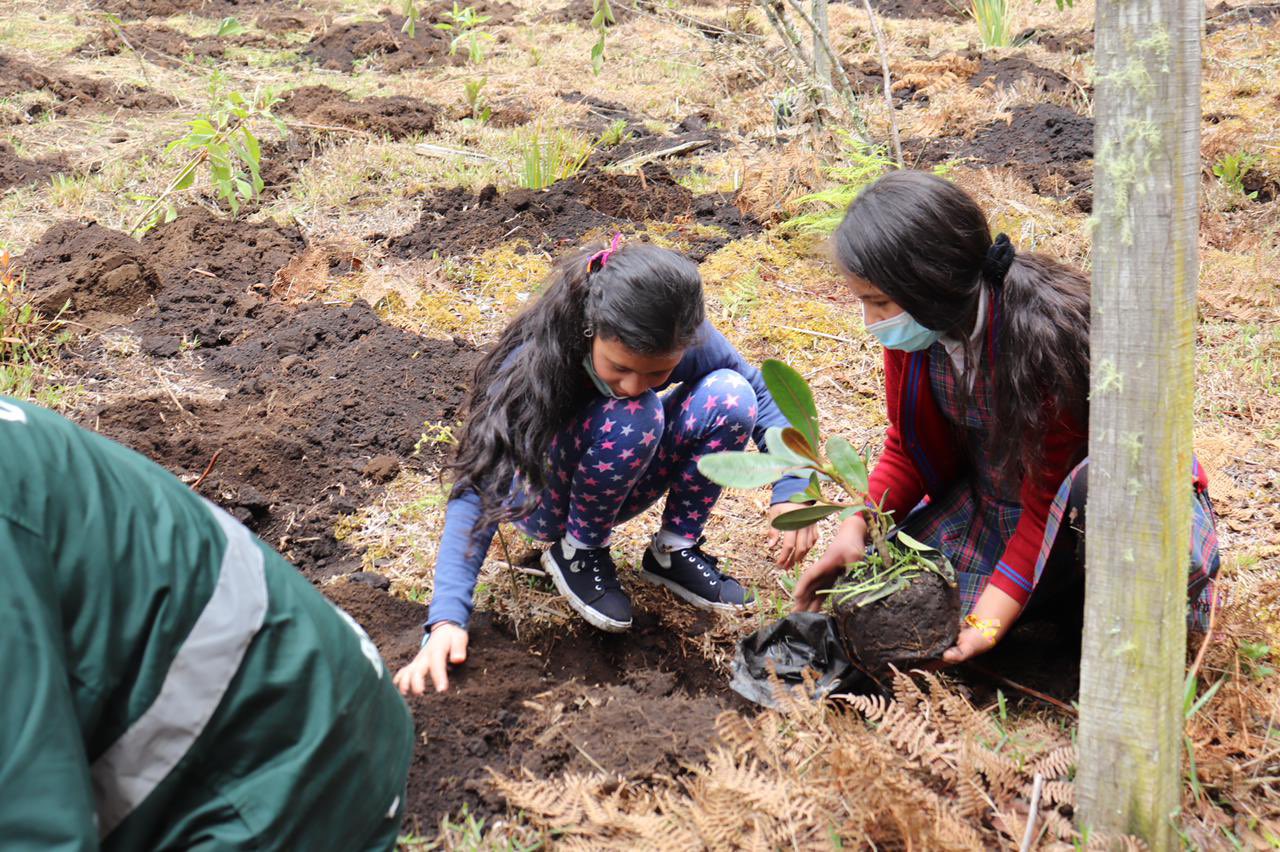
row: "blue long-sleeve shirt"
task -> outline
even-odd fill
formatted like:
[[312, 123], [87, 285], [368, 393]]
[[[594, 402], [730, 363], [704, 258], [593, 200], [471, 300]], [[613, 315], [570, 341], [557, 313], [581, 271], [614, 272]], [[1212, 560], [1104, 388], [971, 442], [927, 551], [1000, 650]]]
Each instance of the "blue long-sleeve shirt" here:
[[[497, 529], [496, 524], [478, 528], [481, 512], [481, 501], [475, 491], [452, 497], [447, 505], [445, 523], [436, 563], [433, 598], [429, 610], [428, 628], [437, 622], [450, 621], [466, 628], [472, 611], [474, 589], [479, 572]], [[666, 382], [656, 390], [660, 392], [672, 385], [695, 381], [718, 369], [730, 368], [748, 380], [755, 392], [757, 401], [757, 417], [752, 437], [761, 450], [766, 450], [765, 431], [772, 426], [784, 427], [790, 425], [773, 400], [758, 369], [748, 363], [726, 338], [707, 321], [700, 329], [694, 345], [690, 346]], [[787, 475], [773, 484], [772, 503], [786, 502], [807, 488], [807, 479]]]

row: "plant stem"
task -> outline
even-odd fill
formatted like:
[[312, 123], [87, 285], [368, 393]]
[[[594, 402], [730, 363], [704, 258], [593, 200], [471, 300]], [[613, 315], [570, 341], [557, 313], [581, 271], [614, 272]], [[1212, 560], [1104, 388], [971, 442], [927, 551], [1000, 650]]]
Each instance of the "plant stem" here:
[[187, 163], [170, 182], [163, 192], [154, 199], [128, 230], [128, 234], [133, 235], [142, 225], [166, 200], [175, 190], [178, 184], [193, 170], [207, 158], [207, 149], [202, 149], [192, 156]]
[[896, 161], [899, 168], [903, 168], [904, 164], [899, 131], [893, 101], [887, 50], [883, 32], [872, 8], [869, 0], [862, 0], [869, 19], [869, 24], [878, 46], [881, 60], [884, 94], [890, 122], [892, 142]]

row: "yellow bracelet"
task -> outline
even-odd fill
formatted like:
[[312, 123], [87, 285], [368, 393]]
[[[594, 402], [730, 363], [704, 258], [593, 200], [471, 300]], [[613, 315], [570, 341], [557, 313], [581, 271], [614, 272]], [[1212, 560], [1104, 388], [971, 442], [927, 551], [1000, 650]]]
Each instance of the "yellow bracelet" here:
[[966, 616], [965, 621], [966, 625], [975, 629], [987, 640], [994, 645], [996, 641], [996, 637], [1002, 624], [1001, 620], [996, 618], [988, 619], [980, 619], [971, 614]]

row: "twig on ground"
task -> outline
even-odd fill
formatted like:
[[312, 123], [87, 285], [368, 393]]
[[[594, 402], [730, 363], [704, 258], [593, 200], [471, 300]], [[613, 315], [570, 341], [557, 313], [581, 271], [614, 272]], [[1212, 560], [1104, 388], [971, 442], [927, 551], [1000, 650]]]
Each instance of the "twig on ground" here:
[[1078, 715], [1076, 709], [1065, 703], [1044, 693], [1018, 683], [971, 660], [963, 664], [971, 670], [987, 678], [1019, 691], [1029, 696], [1045, 702], [1074, 716]]
[[846, 337], [822, 332], [810, 329], [785, 325], [780, 325], [777, 327], [785, 330], [831, 340], [854, 345], [856, 341]]
[[198, 478], [190, 487], [192, 491], [196, 491], [208, 476], [214, 467], [222, 451], [220, 448], [214, 452], [204, 470]]
[[427, 143], [419, 143], [414, 146], [414, 150], [422, 154], [441, 157], [460, 156], [497, 162], [497, 158], [478, 152]]
[[904, 163], [899, 132], [892, 97], [892, 92], [887, 49], [883, 33], [869, 0], [863, 0], [863, 4], [869, 19], [869, 24], [879, 49], [882, 71], [884, 95], [890, 123], [892, 143], [896, 162], [899, 168], [904, 168]]
[[[522, 614], [522, 607], [521, 596], [514, 569], [506, 572], [513, 598], [513, 605], [512, 623], [516, 640], [520, 642], [520, 626]], [[515, 565], [509, 552], [503, 531], [499, 528], [497, 532], [500, 543], [509, 568]]]
[[630, 168], [643, 165], [654, 160], [665, 157], [683, 155], [710, 145], [713, 140], [709, 139], [693, 140], [667, 148], [630, 157], [614, 164], [616, 168]]
[[1038, 772], [1034, 775], [1033, 788], [1028, 815], [1028, 819], [1021, 843], [1019, 852], [1027, 852], [1031, 850], [1034, 837], [1034, 830], [1038, 816], [1038, 811], [1044, 780], [1044, 775]]
[[153, 368], [154, 371], [161, 384], [162, 388], [181, 413], [192, 419], [196, 419], [180, 402], [168, 382], [158, 368]]
[[1191, 667], [1188, 672], [1188, 678], [1194, 679], [1197, 675], [1213, 636], [1213, 630], [1215, 625], [1220, 594], [1215, 588], [1214, 593], [1211, 597], [1209, 619], [1205, 635]]

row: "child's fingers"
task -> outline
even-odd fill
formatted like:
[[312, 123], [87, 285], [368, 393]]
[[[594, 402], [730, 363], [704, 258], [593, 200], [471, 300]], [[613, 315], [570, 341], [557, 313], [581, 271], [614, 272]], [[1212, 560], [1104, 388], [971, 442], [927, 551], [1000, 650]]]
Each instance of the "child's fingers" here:
[[433, 684], [437, 692], [444, 692], [448, 689], [447, 660], [448, 649], [445, 643], [436, 643], [435, 647], [429, 646], [429, 654], [428, 667]]
[[449, 662], [455, 664], [461, 664], [465, 662], [467, 657], [468, 634], [463, 633], [458, 637], [453, 639], [449, 658]]
[[777, 565], [784, 568], [790, 568], [794, 563], [794, 549], [796, 534], [794, 531], [787, 531], [782, 538], [782, 547], [778, 554], [776, 561]]

